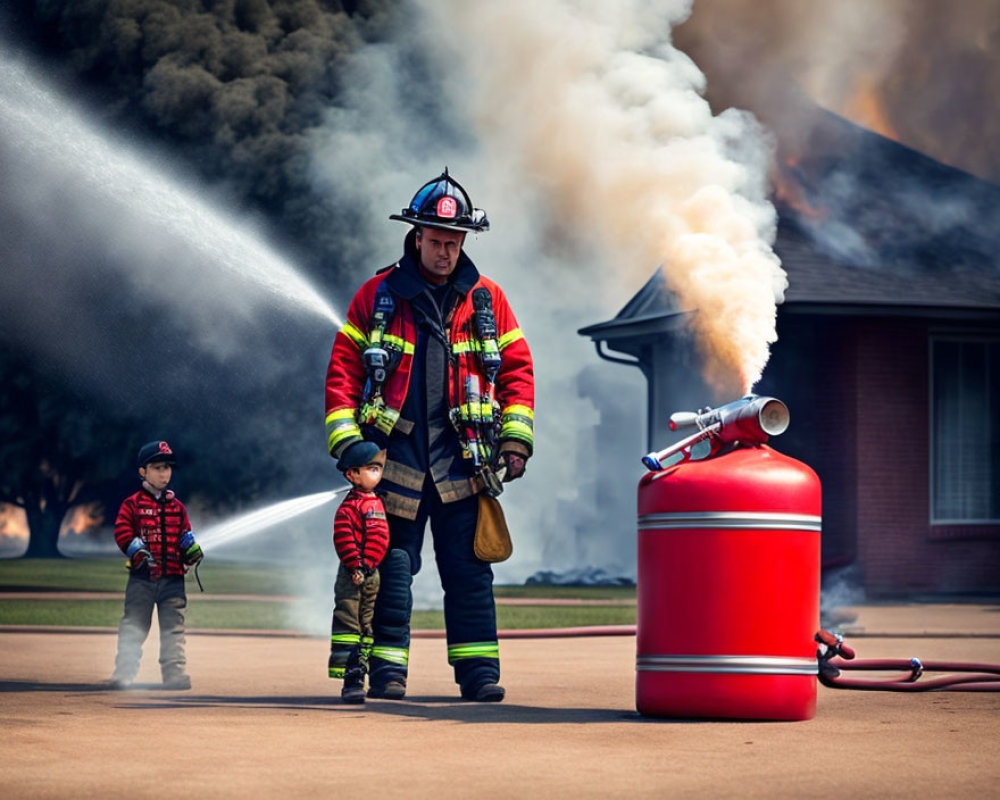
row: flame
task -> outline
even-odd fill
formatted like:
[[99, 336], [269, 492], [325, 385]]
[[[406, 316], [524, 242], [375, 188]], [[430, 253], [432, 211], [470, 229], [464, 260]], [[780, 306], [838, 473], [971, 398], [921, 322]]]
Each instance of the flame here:
[[900, 135], [891, 122], [886, 101], [880, 90], [880, 85], [873, 75], [863, 74], [856, 79], [854, 92], [848, 97], [839, 113], [859, 125], [895, 141], [900, 141]]
[[798, 158], [789, 158], [782, 164], [775, 165], [771, 173], [771, 180], [773, 188], [773, 197], [776, 202], [795, 211], [804, 217], [813, 220], [823, 219], [826, 215], [826, 209], [812, 205], [807, 196], [807, 192], [799, 177], [800, 171]]
[[92, 502], [73, 506], [66, 515], [60, 529], [60, 536], [77, 535], [85, 535], [102, 524], [104, 520], [103, 505], [99, 502]]
[[29, 532], [25, 510], [12, 504], [0, 503], [0, 537], [5, 537], [14, 540], [28, 540]]

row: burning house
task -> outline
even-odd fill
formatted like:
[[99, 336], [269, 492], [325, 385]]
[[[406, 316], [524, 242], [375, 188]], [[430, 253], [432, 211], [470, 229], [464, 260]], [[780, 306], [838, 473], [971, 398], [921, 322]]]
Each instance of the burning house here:
[[[780, 214], [775, 249], [787, 273], [789, 286], [777, 313], [777, 341], [755, 392], [780, 397], [791, 409], [791, 427], [774, 446], [814, 467], [823, 483], [823, 569], [853, 565], [870, 596], [1000, 591], [1000, 189], [823, 111], [801, 157], [781, 169], [774, 200]], [[713, 396], [699, 376], [701, 360], [688, 325], [691, 313], [666, 286], [660, 269], [614, 318], [579, 330], [594, 341], [601, 357], [640, 368], [649, 383], [647, 428], [650, 449], [659, 449], [675, 437], [666, 426], [671, 412], [705, 406]]]

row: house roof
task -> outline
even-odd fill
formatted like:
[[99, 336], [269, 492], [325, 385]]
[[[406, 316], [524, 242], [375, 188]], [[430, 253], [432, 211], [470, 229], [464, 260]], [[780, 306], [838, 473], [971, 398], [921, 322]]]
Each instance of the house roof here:
[[[783, 181], [794, 181], [796, 204], [776, 200], [779, 222], [774, 249], [789, 277], [782, 312], [901, 314], [940, 314], [1000, 316], [1000, 187], [948, 166], [825, 111], [819, 110], [819, 121], [805, 149], [810, 155], [783, 170]], [[581, 329], [579, 333], [595, 339], [617, 338], [676, 327], [686, 310], [679, 307], [676, 296], [666, 288], [662, 266], [613, 319]]]

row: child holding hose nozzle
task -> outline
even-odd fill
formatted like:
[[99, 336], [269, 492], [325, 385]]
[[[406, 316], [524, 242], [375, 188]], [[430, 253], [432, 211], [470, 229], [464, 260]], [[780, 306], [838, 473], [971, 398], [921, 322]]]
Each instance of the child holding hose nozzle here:
[[113, 688], [122, 689], [130, 687], [139, 669], [142, 647], [151, 626], [153, 607], [157, 608], [160, 633], [160, 663], [164, 689], [187, 690], [192, 684], [186, 672], [184, 621], [186, 602], [184, 579], [187, 570], [201, 561], [203, 554], [193, 535], [186, 508], [168, 487], [176, 461], [173, 451], [165, 441], [154, 441], [143, 445], [138, 454], [138, 471], [142, 481], [142, 489], [124, 500], [117, 516], [114, 532], [116, 543], [128, 558], [129, 577], [125, 592], [124, 611], [118, 633], [118, 648], [114, 672], [110, 682]]
[[343, 453], [337, 465], [353, 488], [345, 497], [336, 513], [334, 525], [334, 544], [340, 563], [335, 583], [335, 605], [333, 614], [329, 663], [329, 678], [343, 678], [341, 697], [344, 703], [364, 703], [368, 658], [373, 642], [372, 619], [380, 581], [378, 568], [388, 548], [389, 532], [385, 509], [382, 500], [374, 491], [382, 476], [386, 455], [375, 443], [361, 441], [353, 444]]

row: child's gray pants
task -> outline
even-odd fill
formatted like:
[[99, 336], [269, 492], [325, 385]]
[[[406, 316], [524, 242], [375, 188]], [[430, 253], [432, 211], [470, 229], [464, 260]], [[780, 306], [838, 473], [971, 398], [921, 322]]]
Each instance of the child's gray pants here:
[[184, 626], [186, 602], [184, 576], [167, 576], [155, 581], [149, 579], [148, 574], [144, 571], [130, 574], [125, 593], [124, 613], [118, 629], [118, 648], [114, 673], [114, 678], [132, 681], [138, 672], [143, 645], [151, 626], [153, 607], [157, 609], [160, 634], [160, 655], [159, 662], [164, 680], [184, 673], [186, 663]]

